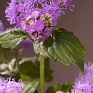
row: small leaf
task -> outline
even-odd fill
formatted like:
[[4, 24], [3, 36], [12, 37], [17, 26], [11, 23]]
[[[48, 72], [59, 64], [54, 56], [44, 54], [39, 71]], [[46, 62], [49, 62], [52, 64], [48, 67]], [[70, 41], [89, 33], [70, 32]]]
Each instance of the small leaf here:
[[67, 89], [69, 91], [71, 91], [72, 87], [72, 84], [69, 82], [66, 83]]
[[65, 93], [68, 91], [69, 92], [71, 92], [72, 86], [73, 85], [69, 82], [65, 83], [67, 84], [57, 84], [54, 86], [49, 87], [46, 92], [47, 93], [56, 93], [57, 91], [61, 91]]
[[68, 91], [71, 92], [72, 86], [73, 85], [69, 82], [65, 83], [67, 84], [63, 84], [61, 85], [62, 87], [61, 91], [66, 92]]
[[8, 61], [10, 50], [9, 48], [2, 48], [0, 44], [0, 60], [3, 62], [8, 63]]
[[20, 29], [12, 29], [12, 30], [4, 32], [5, 33], [0, 34], [0, 43], [3, 48], [9, 48], [13, 49], [14, 48], [19, 44], [25, 39], [27, 38], [28, 34]]
[[45, 93], [55, 93], [54, 89], [52, 88], [54, 87], [49, 87]]
[[54, 91], [58, 91], [62, 90], [62, 85], [60, 84], [56, 84], [55, 88], [54, 86]]
[[73, 36], [75, 35], [71, 32], [66, 31], [65, 29], [60, 28], [54, 31], [53, 32], [51, 36], [44, 42], [40, 42], [36, 41], [34, 43], [34, 49], [36, 53], [41, 53], [39, 54], [50, 58], [54, 60], [54, 61], [58, 61], [63, 64], [69, 66], [67, 65], [73, 64], [78, 65], [78, 66], [80, 69], [82, 73], [84, 69], [84, 48], [82, 44], [80, 42], [76, 36]]
[[34, 93], [36, 90], [39, 84], [39, 79], [35, 79], [33, 80], [24, 82], [25, 84], [25, 89], [24, 87], [23, 93]]

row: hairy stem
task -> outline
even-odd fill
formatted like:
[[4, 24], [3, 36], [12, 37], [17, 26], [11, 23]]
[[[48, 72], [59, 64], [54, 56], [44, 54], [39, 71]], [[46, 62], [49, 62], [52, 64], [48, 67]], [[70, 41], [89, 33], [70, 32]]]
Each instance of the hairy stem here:
[[40, 56], [40, 85], [41, 93], [44, 93], [45, 82], [44, 81], [44, 58], [41, 54]]

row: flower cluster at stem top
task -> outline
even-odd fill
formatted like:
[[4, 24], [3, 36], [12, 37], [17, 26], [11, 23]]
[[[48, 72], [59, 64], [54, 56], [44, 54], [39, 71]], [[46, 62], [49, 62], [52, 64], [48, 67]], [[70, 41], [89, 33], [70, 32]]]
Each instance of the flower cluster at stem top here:
[[0, 78], [0, 93], [22, 93], [24, 86], [24, 85], [20, 79], [18, 82], [15, 82], [15, 80], [11, 78], [3, 79], [5, 78]]
[[5, 11], [6, 15], [8, 21], [10, 21], [10, 24], [16, 24], [17, 27], [21, 28], [26, 31], [26, 32], [32, 36], [32, 38], [38, 40], [40, 42], [42, 42], [46, 40], [46, 38], [50, 36], [52, 31], [52, 29], [55, 25], [56, 27], [57, 22], [61, 15], [64, 15], [66, 10], [68, 9], [72, 10], [74, 6], [72, 4], [72, 0], [11, 0], [10, 4], [9, 2], [8, 5], [8, 6]]
[[[72, 92], [65, 92], [67, 93], [93, 93], [93, 63], [87, 63], [89, 64], [84, 64], [84, 75], [80, 76], [82, 75], [79, 74], [75, 81], [75, 83], [72, 90], [70, 91]], [[65, 93], [61, 91], [60, 91], [55, 92], [58, 93]]]
[[77, 79], [76, 77], [75, 85], [72, 87], [75, 89], [83, 91], [80, 93], [93, 93], [93, 63], [88, 63], [88, 66], [86, 63], [84, 66], [84, 75], [82, 76], [79, 75]]

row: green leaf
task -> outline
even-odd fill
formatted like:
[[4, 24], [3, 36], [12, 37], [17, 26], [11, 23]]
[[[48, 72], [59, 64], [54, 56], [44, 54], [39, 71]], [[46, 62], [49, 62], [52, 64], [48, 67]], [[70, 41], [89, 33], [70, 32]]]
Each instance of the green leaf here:
[[[39, 60], [35, 57], [31, 58], [23, 58], [20, 62], [20, 73], [27, 76], [31, 77], [33, 79], [41, 77], [40, 76], [40, 70], [39, 66], [40, 68]], [[50, 68], [49, 60], [47, 57], [45, 60], [45, 81], [48, 82], [52, 81], [53, 78], [52, 73], [53, 72]], [[28, 67], [25, 69], [23, 68]]]
[[9, 48], [2, 48], [0, 44], [0, 60], [3, 62], [8, 63], [8, 61], [10, 50]]
[[25, 39], [27, 38], [28, 34], [24, 31], [23, 31], [20, 29], [12, 29], [12, 30], [5, 32], [1, 34], [0, 35], [0, 43], [3, 48], [9, 48], [13, 49], [14, 48], [19, 44]]
[[58, 91], [62, 90], [62, 85], [60, 84], [56, 84], [56, 87], [55, 85], [54, 90], [55, 92]]
[[[20, 73], [25, 75], [31, 77], [32, 79], [39, 78], [39, 63], [37, 59], [38, 58], [33, 57], [35, 58], [22, 58], [20, 62]], [[27, 69], [24, 69], [25, 68]]]
[[[36, 91], [38, 84], [39, 86], [39, 79], [35, 79], [33, 80], [24, 82], [25, 84], [25, 89], [24, 87], [23, 93], [34, 93]], [[38, 92], [36, 92], [36, 93], [37, 93]]]
[[71, 92], [72, 86], [73, 85], [69, 82], [65, 83], [67, 84], [57, 84], [54, 86], [49, 87], [46, 92], [47, 93], [56, 93], [57, 91], [61, 91], [65, 93], [66, 92], [68, 91]]
[[54, 87], [49, 87], [45, 93], [55, 93], [54, 89], [52, 88]]
[[34, 43], [34, 49], [36, 53], [41, 53], [39, 54], [50, 58], [54, 60], [54, 61], [58, 61], [63, 64], [69, 66], [67, 65], [74, 64], [78, 65], [78, 66], [80, 69], [82, 73], [84, 69], [84, 48], [82, 44], [80, 42], [76, 36], [73, 36], [75, 35], [71, 32], [66, 31], [65, 29], [60, 28], [54, 31], [53, 32], [51, 36], [44, 42], [40, 42], [36, 41]]
[[63, 84], [62, 83], [61, 88], [62, 86], [61, 91], [66, 92], [68, 91], [71, 92], [72, 86], [73, 85], [69, 82], [65, 83], [67, 84]]

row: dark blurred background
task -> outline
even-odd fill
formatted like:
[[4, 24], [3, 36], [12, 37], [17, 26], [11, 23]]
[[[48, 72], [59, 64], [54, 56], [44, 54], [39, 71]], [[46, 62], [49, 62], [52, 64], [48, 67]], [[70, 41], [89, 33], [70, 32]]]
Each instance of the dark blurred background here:
[[[86, 51], [85, 54], [85, 62], [93, 62], [93, 0], [73, 0], [73, 4], [75, 5], [75, 8], [73, 12], [69, 11], [67, 11], [66, 15], [61, 17], [58, 23], [57, 27], [61, 27], [67, 29], [69, 31], [75, 32], [73, 33], [79, 38], [81, 42], [84, 46]], [[69, 81], [74, 82], [75, 78], [76, 78], [78, 73], [79, 73], [79, 70], [77, 66], [71, 66], [67, 67], [63, 65], [59, 65], [61, 64], [57, 62], [51, 62], [51, 69], [55, 70], [54, 71], [53, 76], [54, 74], [54, 78], [53, 82], [52, 82], [47, 85], [54, 85], [59, 82], [62, 83], [66, 83], [64, 82]], [[6, 20], [4, 12], [8, 1], [11, 1], [9, 0], [0, 0], [0, 21], [1, 19], [5, 27], [6, 28], [10, 27], [9, 22]], [[32, 51], [29, 52], [28, 49], [23, 56], [29, 56], [27, 55], [33, 56], [34, 54], [34, 52]]]

